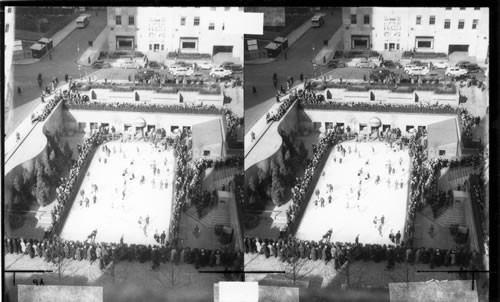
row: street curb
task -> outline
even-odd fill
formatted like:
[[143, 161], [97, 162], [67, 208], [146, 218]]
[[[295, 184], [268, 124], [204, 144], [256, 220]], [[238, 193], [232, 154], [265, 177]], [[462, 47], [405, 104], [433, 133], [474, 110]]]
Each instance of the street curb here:
[[276, 58], [273, 58], [268, 61], [264, 62], [257, 62], [247, 61], [246, 60], [245, 65], [262, 65], [274, 62], [275, 60], [276, 62]]

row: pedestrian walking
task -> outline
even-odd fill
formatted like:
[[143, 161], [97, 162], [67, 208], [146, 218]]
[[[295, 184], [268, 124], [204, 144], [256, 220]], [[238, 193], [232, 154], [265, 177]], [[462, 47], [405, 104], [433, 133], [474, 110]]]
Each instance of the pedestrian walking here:
[[252, 90], [253, 94], [255, 95], [257, 92], [255, 85], [254, 87], [253, 85]]
[[66, 75], [65, 73], [65, 82], [67, 83], [69, 78], [67, 73]]
[[284, 56], [285, 60], [287, 60], [287, 53], [285, 51]]
[[52, 56], [50, 52], [49, 55], [49, 59], [52, 60]]
[[18, 93], [20, 96], [21, 94], [21, 88], [19, 86], [17, 87]]

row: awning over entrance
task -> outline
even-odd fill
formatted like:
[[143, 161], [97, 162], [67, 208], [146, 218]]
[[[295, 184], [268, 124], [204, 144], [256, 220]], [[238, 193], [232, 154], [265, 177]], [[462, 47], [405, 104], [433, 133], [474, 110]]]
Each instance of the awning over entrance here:
[[133, 123], [135, 127], [145, 127], [146, 125], [146, 124], [145, 120], [141, 118], [137, 118], [134, 122], [135, 123]]
[[371, 127], [380, 127], [382, 124], [380, 119], [376, 117], [372, 117], [369, 121], [370, 128]]

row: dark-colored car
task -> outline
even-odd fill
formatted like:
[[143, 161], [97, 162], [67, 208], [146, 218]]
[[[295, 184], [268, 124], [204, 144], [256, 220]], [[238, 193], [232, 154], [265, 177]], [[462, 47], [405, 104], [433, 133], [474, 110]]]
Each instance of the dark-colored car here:
[[111, 67], [110, 63], [105, 62], [102, 60], [98, 60], [93, 63], [92, 63], [91, 67], [97, 69], [104, 69], [109, 68]]
[[149, 80], [154, 77], [154, 75], [158, 73], [153, 70], [141, 70], [135, 74], [135, 79], [138, 80]]
[[400, 64], [390, 60], [386, 60], [380, 64], [380, 68], [381, 67], [392, 69], [400, 68], [401, 66]]
[[146, 68], [155, 69], [160, 69], [164, 66], [163, 65], [156, 61], [148, 61], [147, 65], [146, 63]]
[[330, 68], [342, 68], [346, 67], [346, 65], [345, 63], [338, 60], [331, 60], [327, 62], [327, 67]]
[[233, 73], [242, 73], [243, 71], [243, 66], [239, 64], [233, 64], [229, 66], [229, 69], [233, 71]]
[[370, 74], [370, 80], [376, 81], [379, 82], [383, 81], [385, 78], [395, 74], [391, 70], [387, 69], [376, 69], [372, 71]]
[[482, 70], [478, 65], [474, 63], [469, 63], [471, 64], [465, 64], [465, 66], [461, 68], [465, 68], [466, 69], [468, 73], [474, 73], [481, 72]]

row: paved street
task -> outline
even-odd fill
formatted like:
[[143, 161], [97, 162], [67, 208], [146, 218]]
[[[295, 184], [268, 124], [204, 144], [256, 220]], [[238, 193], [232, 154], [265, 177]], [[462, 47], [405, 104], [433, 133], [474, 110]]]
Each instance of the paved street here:
[[[47, 56], [41, 61], [33, 64], [13, 66], [15, 92], [19, 86], [22, 91], [21, 95], [16, 93], [14, 97], [14, 111], [12, 123], [6, 126], [6, 130], [7, 137], [27, 115], [29, 115], [40, 102], [39, 98], [41, 93], [36, 80], [38, 73], [42, 73], [44, 81], [44, 86], [49, 84], [53, 77], [58, 77], [60, 82], [64, 81], [65, 74], [67, 74], [75, 79], [80, 77], [80, 73], [77, 66], [76, 61], [84, 52], [88, 45], [88, 41], [93, 41], [106, 26], [106, 14], [100, 12], [99, 16], [92, 15], [90, 25], [82, 29], [77, 29], [52, 50], [52, 60]], [[81, 74], [85, 76], [85, 71], [91, 70], [82, 66]], [[79, 44], [80, 52], [76, 51]]]
[[[298, 80], [301, 72], [309, 78], [314, 77], [314, 71], [311, 61], [322, 48], [324, 40], [329, 40], [330, 38], [342, 24], [341, 9], [334, 7], [332, 16], [331, 11], [321, 11], [326, 14], [325, 19], [325, 24], [319, 28], [312, 28], [291, 46], [287, 51], [287, 60], [285, 61], [283, 56], [279, 57], [276, 61], [266, 64], [260, 65], [245, 65], [245, 134], [274, 103], [274, 97], [276, 93], [272, 83], [272, 75], [276, 72], [278, 76], [278, 87], [285, 82], [289, 76], [293, 76], [294, 80]], [[253, 96], [252, 89], [254, 85], [257, 90], [257, 94]], [[315, 49], [312, 50], [313, 44]]]

